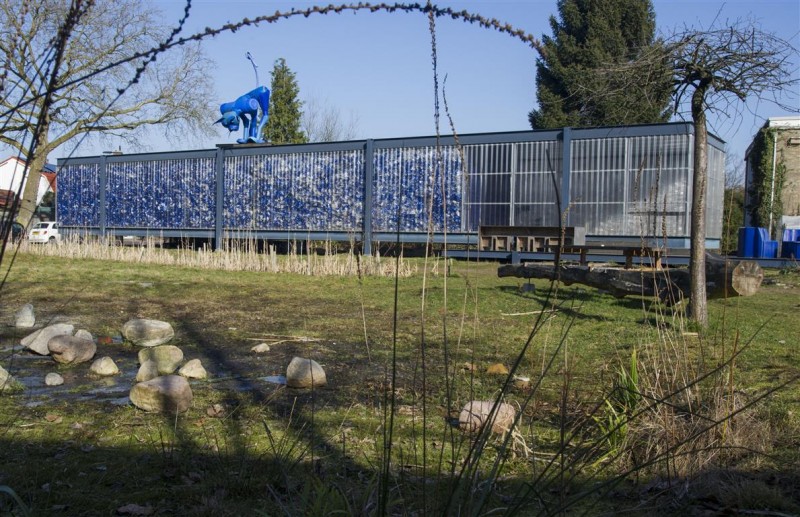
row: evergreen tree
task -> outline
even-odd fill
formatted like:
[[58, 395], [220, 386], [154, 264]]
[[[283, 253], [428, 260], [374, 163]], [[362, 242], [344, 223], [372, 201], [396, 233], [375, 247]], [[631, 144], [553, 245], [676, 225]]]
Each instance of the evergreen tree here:
[[284, 58], [279, 58], [275, 63], [271, 75], [271, 93], [269, 107], [268, 119], [264, 129], [264, 139], [274, 144], [306, 143], [307, 138], [301, 129], [302, 110], [301, 112], [302, 102], [298, 99], [299, 89], [295, 74], [289, 69]]
[[543, 36], [544, 57], [537, 59], [537, 96], [539, 108], [529, 112], [529, 120], [533, 129], [565, 127], [579, 127], [666, 122], [669, 114], [667, 110], [671, 94], [670, 71], [666, 64], [655, 67], [646, 74], [608, 73], [615, 65], [636, 59], [642, 50], [654, 44], [655, 14], [650, 0], [558, 0], [559, 21], [552, 15], [550, 21], [553, 37]]

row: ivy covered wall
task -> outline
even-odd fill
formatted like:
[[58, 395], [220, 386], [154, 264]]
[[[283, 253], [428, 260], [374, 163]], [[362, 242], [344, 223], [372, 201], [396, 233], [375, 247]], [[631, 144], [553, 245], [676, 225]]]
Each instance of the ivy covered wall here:
[[[785, 177], [786, 167], [783, 161], [783, 153], [775, 153], [776, 136], [779, 132], [776, 128], [763, 127], [754, 138], [748, 157], [752, 176], [748, 188], [749, 202], [746, 208], [751, 216], [751, 221], [753, 226], [769, 228], [770, 222], [770, 211], [772, 212], [773, 230], [773, 237], [775, 237], [779, 229], [783, 209], [782, 194]], [[776, 159], [773, 172], [773, 155]]]

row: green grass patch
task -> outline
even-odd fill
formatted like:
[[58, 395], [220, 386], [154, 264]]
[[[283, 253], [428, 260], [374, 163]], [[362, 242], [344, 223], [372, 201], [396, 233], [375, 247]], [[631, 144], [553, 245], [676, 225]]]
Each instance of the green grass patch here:
[[[144, 413], [134, 408], [79, 398], [86, 385], [64, 389], [64, 398], [20, 392], [0, 396], [0, 484], [10, 488], [34, 515], [60, 510], [72, 514], [109, 513], [130, 503], [183, 515], [371, 514], [378, 510], [390, 394], [395, 400], [388, 506], [396, 513], [440, 513], [449, 494], [466, 493], [447, 512], [511, 511], [522, 500], [521, 514], [549, 513], [558, 508], [623, 510], [653, 496], [652, 486], [669, 486], [661, 460], [642, 467], [643, 452], [628, 442], [659, 422], [686, 422], [712, 408], [754, 406], [742, 412], [765, 424], [763, 439], [736, 432], [747, 421], [735, 419], [714, 429], [716, 442], [727, 452], [683, 466], [677, 453], [669, 457], [674, 478], [694, 482], [722, 468], [738, 472], [761, 500], [780, 501], [774, 511], [791, 511], [797, 478], [800, 397], [800, 325], [800, 275], [772, 273], [757, 296], [709, 302], [711, 327], [700, 334], [689, 331], [679, 307], [668, 308], [641, 297], [619, 299], [584, 286], [559, 287], [556, 297], [548, 296], [549, 282], [535, 280], [536, 292], [522, 291], [523, 280], [496, 277], [497, 264], [455, 262], [447, 278], [442, 262], [425, 264], [421, 259], [405, 259], [418, 273], [398, 280], [396, 315], [394, 277], [347, 277], [218, 270], [19, 254], [2, 291], [2, 321], [11, 322], [17, 307], [32, 302], [39, 322], [67, 319], [97, 336], [116, 335], [129, 318], [153, 318], [171, 322], [187, 359], [201, 358], [211, 380], [193, 382], [194, 403], [188, 412], [177, 417]], [[629, 365], [634, 350], [639, 361], [637, 409], [646, 408], [649, 397], [682, 388], [681, 394], [629, 421], [615, 455], [597, 423], [621, 371]], [[454, 421], [467, 401], [491, 399], [503, 393], [504, 400], [522, 411], [513, 437], [489, 436], [486, 441], [457, 429]], [[282, 374], [295, 355], [313, 358], [325, 368], [329, 386], [313, 391], [289, 389], [262, 379]], [[532, 378], [532, 386], [518, 387], [485, 369], [495, 362], [510, 368], [519, 360], [516, 374]], [[0, 348], [16, 344], [25, 333], [6, 325], [0, 338]], [[106, 352], [135, 357], [135, 348], [124, 345], [98, 345], [98, 358]], [[480, 444], [471, 477], [460, 476], [476, 442]], [[273, 343], [267, 355], [253, 355], [249, 348], [261, 342]], [[748, 509], [740, 494], [720, 502]], [[392, 358], [396, 358], [396, 381], [390, 393]], [[2, 512], [17, 502], [0, 498]], [[215, 404], [225, 409], [220, 415], [208, 413]], [[22, 360], [5, 351], [1, 361]], [[782, 384], [787, 385], [760, 401], [762, 395]], [[694, 504], [685, 493], [679, 504]], [[520, 353], [535, 328], [529, 348]]]

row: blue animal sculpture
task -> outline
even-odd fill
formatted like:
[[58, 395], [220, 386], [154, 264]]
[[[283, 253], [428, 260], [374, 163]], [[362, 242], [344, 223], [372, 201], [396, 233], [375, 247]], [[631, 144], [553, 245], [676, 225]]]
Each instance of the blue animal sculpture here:
[[263, 143], [262, 130], [267, 121], [268, 117], [270, 90], [264, 86], [260, 86], [234, 100], [236, 101], [220, 104], [220, 110], [222, 117], [215, 122], [221, 124], [231, 132], [239, 131], [239, 120], [241, 119], [243, 127], [244, 138], [237, 139], [237, 143]]

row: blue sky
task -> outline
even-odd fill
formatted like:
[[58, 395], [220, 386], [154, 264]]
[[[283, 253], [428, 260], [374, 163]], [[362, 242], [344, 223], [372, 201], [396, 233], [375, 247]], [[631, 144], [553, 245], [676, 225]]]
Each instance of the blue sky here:
[[[273, 61], [282, 57], [296, 74], [302, 99], [312, 99], [337, 108], [345, 118], [352, 114], [358, 119], [357, 138], [375, 138], [429, 135], [435, 132], [433, 109], [434, 98], [430, 40], [427, 17], [419, 13], [374, 13], [363, 12], [290, 19], [208, 39], [203, 45], [207, 55], [217, 63], [210, 72], [217, 92], [213, 105], [232, 100], [255, 86], [254, 73], [244, 53], [250, 51], [259, 65], [261, 83], [268, 84]], [[440, 80], [447, 74], [447, 98], [458, 133], [528, 130], [527, 114], [535, 105], [535, 50], [509, 36], [451, 19], [437, 20], [437, 38]], [[771, 31], [800, 48], [800, 3], [795, 0], [754, 1], [678, 0], [654, 0], [659, 31], [666, 32], [683, 25], [707, 27], [714, 20], [754, 19], [766, 30]], [[538, 37], [550, 33], [548, 17], [556, 12], [556, 0], [441, 1], [437, 3], [497, 18]], [[321, 3], [315, 2], [193, 0], [193, 10], [187, 28], [189, 32], [263, 14]], [[728, 143], [731, 152], [742, 155], [751, 138], [767, 117], [789, 115], [770, 104], [751, 105], [711, 119], [711, 130]], [[214, 138], [167, 143], [155, 136], [144, 140], [140, 149], [122, 148], [125, 152], [162, 150], [179, 148], [209, 148], [218, 143], [233, 143], [238, 136], [221, 129]], [[183, 0], [153, 0], [168, 21], [180, 18], [184, 4]], [[77, 151], [77, 155], [97, 154], [116, 145], [89, 142]], [[218, 117], [218, 111], [209, 112], [209, 125]], [[443, 117], [442, 133], [450, 132]], [[796, 91], [792, 103], [800, 102]]]

